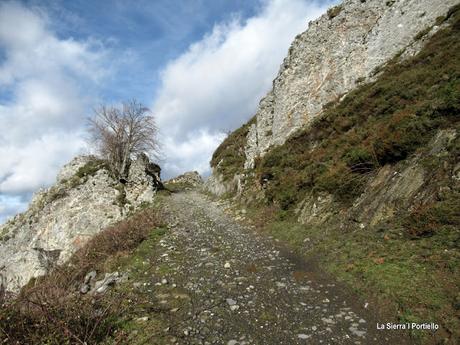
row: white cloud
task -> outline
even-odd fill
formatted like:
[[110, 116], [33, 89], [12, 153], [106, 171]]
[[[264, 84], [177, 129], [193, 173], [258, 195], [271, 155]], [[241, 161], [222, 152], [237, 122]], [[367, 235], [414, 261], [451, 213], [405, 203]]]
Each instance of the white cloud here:
[[76, 154], [84, 150], [84, 141], [81, 134], [87, 110], [94, 101], [92, 94], [98, 84], [110, 72], [103, 66], [107, 61], [107, 52], [96, 42], [60, 38], [49, 29], [49, 20], [44, 13], [37, 9], [26, 8], [17, 2], [0, 2], [0, 122], [2, 126], [0, 133], [0, 223], [9, 215], [23, 209], [28, 197], [37, 189], [52, 183], [59, 168]]
[[[228, 23], [216, 25], [211, 33], [198, 42], [192, 44], [186, 52], [167, 66], [161, 73], [162, 85], [155, 98], [153, 110], [158, 119], [159, 126], [167, 140], [163, 146], [167, 157], [165, 166], [166, 175], [172, 175], [195, 166], [208, 169], [210, 157], [218, 142], [222, 140], [222, 133], [228, 130], [237, 128], [254, 114], [258, 103], [268, 90], [294, 37], [306, 29], [308, 21], [315, 18], [325, 11], [325, 7], [313, 2], [298, 0], [273, 0], [264, 2], [260, 13], [246, 21], [235, 18]], [[187, 155], [187, 159], [180, 159], [180, 150], [194, 147]]]
[[26, 145], [20, 147], [11, 145], [0, 147], [0, 191], [5, 194], [16, 194], [29, 193], [38, 189], [43, 186], [52, 184], [55, 180], [57, 170], [71, 157], [81, 151], [84, 146], [84, 142], [79, 132], [75, 133], [58, 132], [55, 134], [48, 134], [34, 138], [33, 140], [28, 141]]
[[0, 67], [0, 85], [10, 84], [23, 79], [36, 76], [38, 73], [42, 74], [49, 73], [53, 75], [57, 73], [72, 74], [76, 76], [88, 78], [95, 81], [104, 76], [104, 69], [99, 69], [99, 64], [104, 57], [104, 52], [97, 49], [97, 42], [78, 42], [71, 38], [67, 39], [59, 39], [54, 33], [49, 31], [47, 27], [47, 19], [42, 12], [29, 10], [16, 2], [2, 2], [0, 6], [0, 45], [6, 52], [6, 60]]
[[[0, 222], [10, 215], [24, 208], [28, 198], [38, 188], [52, 183], [59, 167], [83, 149], [82, 124], [89, 107], [97, 103], [96, 97], [103, 88], [101, 83], [115, 76], [121, 65], [128, 68], [131, 51], [119, 51], [115, 59], [102, 43], [90, 39], [63, 38], [49, 28], [56, 27], [41, 9], [32, 6], [26, 7], [17, 2], [0, 1], [0, 122], [2, 126], [0, 133]], [[158, 91], [152, 108], [157, 115], [167, 159], [163, 165], [164, 172], [169, 176], [193, 169], [206, 174], [211, 154], [224, 137], [223, 132], [237, 127], [254, 114], [258, 101], [268, 90], [294, 36], [305, 29], [309, 21], [326, 9], [306, 0], [261, 0], [260, 14], [247, 20], [236, 17], [226, 23], [217, 24], [209, 34], [189, 47], [185, 53], [170, 63], [161, 73], [162, 84]]]
[[28, 202], [27, 199], [20, 196], [6, 196], [0, 195], [0, 224], [5, 221], [8, 216], [13, 215], [18, 212], [24, 211], [27, 207]]
[[[176, 176], [188, 170], [198, 171], [200, 174], [207, 175], [209, 170], [209, 163], [206, 158], [211, 156], [214, 150], [223, 139], [224, 139], [225, 135], [221, 133], [210, 134], [207, 130], [201, 130], [190, 134], [187, 137], [180, 141], [176, 141], [174, 137], [167, 137], [163, 138], [163, 146], [168, 149], [168, 156], [161, 166], [164, 172], [170, 176]], [[205, 159], [197, 159], [197, 157], [205, 157]]]

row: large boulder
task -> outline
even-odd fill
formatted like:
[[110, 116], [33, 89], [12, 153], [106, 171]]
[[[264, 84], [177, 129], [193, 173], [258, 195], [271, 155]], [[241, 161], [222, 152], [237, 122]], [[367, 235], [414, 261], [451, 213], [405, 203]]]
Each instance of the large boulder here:
[[1, 281], [8, 291], [16, 291], [32, 278], [45, 274], [51, 267], [64, 262], [80, 247], [96, 234], [109, 225], [120, 220], [143, 203], [152, 202], [156, 191], [161, 186], [160, 168], [149, 161], [144, 154], [131, 162], [127, 181], [123, 184], [113, 178], [105, 163], [93, 156], [78, 156], [64, 166], [58, 174], [56, 184], [35, 194], [27, 211], [16, 216], [0, 227], [0, 271]]

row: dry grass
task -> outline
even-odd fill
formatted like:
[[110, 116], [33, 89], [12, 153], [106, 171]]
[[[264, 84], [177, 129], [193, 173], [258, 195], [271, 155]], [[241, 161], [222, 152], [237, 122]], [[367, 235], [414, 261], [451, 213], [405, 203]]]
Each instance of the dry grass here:
[[68, 264], [54, 268], [50, 273], [31, 282], [21, 290], [19, 296], [10, 303], [6, 303], [3, 296], [0, 318], [0, 340], [7, 344], [91, 344], [100, 342], [112, 335], [114, 331], [118, 326], [118, 322], [125, 311], [122, 306], [123, 296], [121, 292], [115, 291], [109, 292], [102, 296], [81, 295], [78, 291], [85, 275], [92, 270], [101, 271], [106, 261], [117, 255], [130, 253], [140, 245], [148, 236], [152, 229], [159, 225], [159, 217], [150, 209], [145, 209], [128, 219], [106, 229], [97, 235], [73, 255]]

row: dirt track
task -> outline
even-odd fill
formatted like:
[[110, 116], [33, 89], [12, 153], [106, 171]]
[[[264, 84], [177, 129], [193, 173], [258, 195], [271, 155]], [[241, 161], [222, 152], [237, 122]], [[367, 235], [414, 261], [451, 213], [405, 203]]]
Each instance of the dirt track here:
[[387, 333], [376, 329], [376, 320], [373, 313], [364, 307], [365, 302], [349, 293], [305, 262], [279, 247], [275, 242], [258, 234], [237, 222], [231, 215], [226, 214], [218, 202], [211, 201], [198, 192], [176, 193], [166, 199], [166, 213], [171, 230], [160, 242], [160, 249], [155, 264], [157, 268], [156, 281], [158, 302], [170, 311], [167, 316], [169, 342], [181, 344], [289, 344], [404, 344], [398, 332]]

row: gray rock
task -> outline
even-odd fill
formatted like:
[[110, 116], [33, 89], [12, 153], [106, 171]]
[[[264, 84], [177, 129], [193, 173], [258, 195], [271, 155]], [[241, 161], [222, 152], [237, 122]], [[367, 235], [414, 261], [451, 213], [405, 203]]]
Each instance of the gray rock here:
[[106, 273], [104, 279], [95, 282], [94, 287], [92, 291], [93, 293], [102, 294], [106, 292], [108, 288], [114, 285], [119, 281], [121, 277], [119, 273], [118, 272], [114, 272], [112, 273]]
[[236, 305], [237, 302], [234, 300], [230, 298], [227, 298], [226, 300], [227, 304], [231, 306]]
[[[103, 165], [91, 174], [76, 175], [80, 168], [95, 158], [91, 156], [78, 156], [63, 167], [57, 176], [56, 184], [35, 194], [26, 212], [17, 215], [6, 223], [0, 226], [0, 276], [3, 276], [6, 289], [13, 292], [17, 291], [33, 277], [37, 277], [44, 274], [56, 264], [61, 264], [68, 260], [73, 253], [104, 228], [124, 218], [128, 211], [127, 207], [121, 208], [116, 201], [118, 196], [117, 183]], [[148, 172], [152, 163], [148, 162], [145, 157], [141, 156], [130, 165], [128, 181], [125, 185], [126, 197], [130, 206], [136, 208], [142, 203], [152, 201], [158, 184], [157, 177]]]
[[90, 284], [92, 280], [96, 277], [96, 271], [91, 271], [85, 276], [84, 280], [84, 284]]
[[203, 180], [200, 174], [196, 171], [190, 171], [192, 172], [187, 172], [183, 174], [169, 180], [165, 181], [165, 183], [184, 183], [189, 185], [193, 187], [201, 186], [203, 184]]
[[82, 284], [81, 289], [80, 287], [80, 292], [81, 294], [85, 294], [89, 292], [90, 291], [90, 287], [89, 284]]
[[[290, 135], [300, 128], [309, 124], [322, 113], [324, 105], [341, 97], [361, 83], [373, 80], [379, 67], [383, 65], [397, 54], [402, 52], [401, 58], [416, 54], [421, 48], [426, 37], [420, 38], [416, 34], [434, 25], [437, 17], [447, 14], [450, 7], [458, 3], [458, 0], [417, 0], [395, 1], [389, 6], [386, 1], [376, 0], [344, 0], [340, 6], [337, 16], [331, 17], [327, 14], [309, 23], [308, 29], [296, 37], [273, 82], [273, 87], [261, 101], [255, 115], [256, 123], [251, 125], [246, 140], [244, 169], [252, 169], [256, 158], [265, 154], [270, 148], [283, 144]], [[206, 189], [218, 195], [239, 189], [242, 184], [240, 175], [235, 175], [234, 180], [224, 181], [218, 170], [219, 162], [206, 182]], [[435, 25], [425, 36], [429, 36], [437, 30]]]
[[282, 144], [297, 129], [309, 123], [317, 116], [321, 114], [324, 105], [351, 90], [361, 81], [371, 80], [377, 67], [385, 63], [401, 51], [408, 50], [412, 56], [422, 47], [413, 38], [421, 31], [434, 24], [437, 17], [446, 14], [450, 7], [456, 4], [458, 0], [426, 0], [396, 1], [392, 6], [388, 6], [385, 1], [377, 0], [358, 1], [354, 0], [346, 0], [341, 5], [341, 12], [332, 19], [326, 14], [309, 24], [308, 30], [297, 36], [292, 44], [276, 78], [273, 83], [273, 88], [260, 103], [256, 114], [257, 122], [250, 129], [247, 139], [245, 168], [254, 168], [254, 158], [263, 154], [271, 147]]

